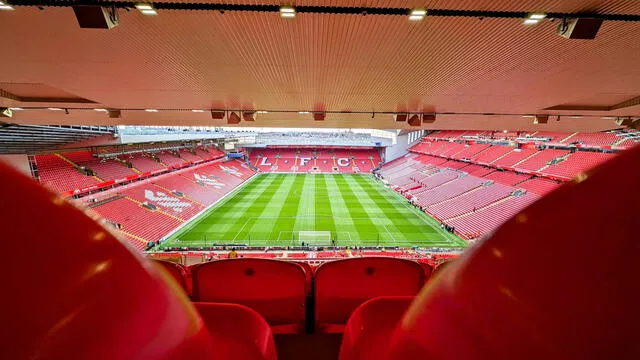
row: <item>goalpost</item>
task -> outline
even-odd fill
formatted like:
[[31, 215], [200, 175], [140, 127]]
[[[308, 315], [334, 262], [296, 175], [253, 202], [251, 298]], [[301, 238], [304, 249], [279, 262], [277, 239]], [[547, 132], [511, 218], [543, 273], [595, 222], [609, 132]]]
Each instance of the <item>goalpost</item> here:
[[304, 242], [305, 245], [322, 246], [331, 246], [332, 242], [331, 231], [298, 231], [298, 245], [300, 245]]

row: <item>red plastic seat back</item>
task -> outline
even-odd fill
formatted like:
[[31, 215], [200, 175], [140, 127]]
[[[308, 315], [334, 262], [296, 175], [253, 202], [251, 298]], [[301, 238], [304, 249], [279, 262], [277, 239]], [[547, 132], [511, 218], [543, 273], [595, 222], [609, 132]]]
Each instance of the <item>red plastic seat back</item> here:
[[499, 228], [495, 234], [448, 266], [434, 281], [429, 282], [411, 307], [392, 341], [392, 359], [489, 359], [493, 360], [534, 359], [640, 359], [640, 252], [640, 146], [579, 177], [573, 182], [563, 186], [522, 211]]
[[173, 282], [167, 283], [166, 275], [135, 251], [129, 249], [104, 228], [68, 203], [39, 186], [34, 182], [0, 163], [0, 207], [4, 210], [0, 220], [5, 255], [0, 265], [2, 287], [0, 324], [6, 330], [0, 338], [0, 357], [7, 359], [181, 359], [210, 358], [213, 343], [193, 306]]
[[368, 360], [377, 358], [386, 351], [391, 335], [415, 297], [411, 296], [404, 296], [400, 297], [378, 297], [367, 301], [359, 306], [352, 314], [345, 327], [341, 346], [339, 360]]
[[303, 269], [305, 273], [306, 281], [306, 287], [307, 295], [310, 291], [311, 287], [311, 282], [313, 274], [313, 269], [309, 263], [302, 261], [289, 261], [296, 264], [303, 268]]
[[228, 259], [199, 264], [192, 268], [193, 290], [193, 301], [235, 303], [245, 305], [255, 310], [263, 316], [270, 325], [295, 325], [301, 329], [305, 319], [305, 272], [299, 265], [283, 261], [266, 259]]
[[[418, 293], [425, 281], [425, 276], [422, 267], [416, 262], [402, 259], [381, 257], [366, 257], [341, 260], [325, 263], [317, 268], [315, 292], [316, 296], [316, 322], [320, 330], [334, 332], [326, 326], [333, 324], [344, 325], [353, 311], [364, 302], [377, 296], [413, 296]], [[340, 331], [342, 327], [337, 327], [334, 331]]]
[[276, 350], [271, 329], [265, 320], [255, 311], [245, 306], [236, 304], [210, 303], [194, 303], [210, 335], [224, 343], [224, 347], [230, 349], [234, 356], [234, 360], [273, 360], [277, 359]]
[[186, 281], [185, 269], [182, 265], [172, 262], [163, 260], [159, 260], [153, 259], [152, 261], [156, 264], [161, 266], [171, 275], [188, 295], [189, 291]]

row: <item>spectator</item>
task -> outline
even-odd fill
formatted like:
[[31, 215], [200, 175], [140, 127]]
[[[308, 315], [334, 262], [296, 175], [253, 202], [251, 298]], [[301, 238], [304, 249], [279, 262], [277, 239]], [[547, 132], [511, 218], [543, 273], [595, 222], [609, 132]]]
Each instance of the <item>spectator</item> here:
[[228, 255], [229, 260], [230, 259], [233, 259], [238, 258], [238, 252], [237, 252], [235, 247], [233, 248], [232, 248]]

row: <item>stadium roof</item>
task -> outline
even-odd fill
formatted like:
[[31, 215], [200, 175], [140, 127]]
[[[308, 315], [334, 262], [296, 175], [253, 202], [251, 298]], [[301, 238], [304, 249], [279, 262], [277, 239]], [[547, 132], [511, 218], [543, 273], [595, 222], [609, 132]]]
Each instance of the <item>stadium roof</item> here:
[[[261, 11], [260, 4], [279, 6], [278, 2], [253, 0], [155, 2], [159, 16], [144, 16], [134, 9], [119, 9], [120, 25], [110, 30], [80, 29], [72, 8], [45, 6], [56, 1], [15, 0], [15, 11], [0, 11], [3, 52], [0, 65], [0, 107], [44, 107], [39, 110], [15, 111], [12, 122], [35, 124], [111, 124], [225, 126], [225, 120], [212, 120], [208, 112], [191, 112], [195, 109], [247, 109], [271, 111], [255, 115], [255, 122], [240, 123], [251, 126], [381, 128], [408, 128], [407, 122], [396, 122], [390, 113], [398, 111], [438, 112], [437, 120], [424, 128], [474, 129], [602, 130], [617, 127], [610, 118], [623, 115], [640, 116], [640, 42], [639, 1], [599, 0], [477, 0], [417, 1], [385, 0], [296, 0], [297, 8], [323, 6], [321, 13], [299, 11], [295, 19], [282, 19], [276, 11]], [[522, 17], [512, 17], [491, 11], [566, 13], [595, 13], [608, 16], [629, 15], [627, 21], [605, 20], [594, 40], [569, 40], [557, 35], [554, 29], [561, 20], [548, 18], [533, 26], [524, 26]], [[423, 21], [410, 22], [405, 14], [371, 14], [405, 8], [450, 9], [455, 16], [426, 16]], [[194, 8], [198, 3], [231, 5], [246, 4], [249, 11], [169, 10], [180, 5]], [[556, 122], [553, 116], [547, 125], [534, 125], [529, 115], [544, 113], [566, 115]], [[369, 8], [369, 15], [332, 13], [335, 6]], [[74, 108], [122, 108], [122, 118], [112, 119], [102, 112]], [[310, 111], [328, 110], [325, 121], [314, 121]], [[479, 10], [482, 18], [458, 10]], [[43, 10], [19, 4], [44, 4]], [[70, 108], [69, 114], [46, 107]], [[628, 105], [615, 110], [606, 109], [617, 104]], [[133, 3], [116, 2], [120, 7]], [[160, 109], [149, 113], [143, 109]]]

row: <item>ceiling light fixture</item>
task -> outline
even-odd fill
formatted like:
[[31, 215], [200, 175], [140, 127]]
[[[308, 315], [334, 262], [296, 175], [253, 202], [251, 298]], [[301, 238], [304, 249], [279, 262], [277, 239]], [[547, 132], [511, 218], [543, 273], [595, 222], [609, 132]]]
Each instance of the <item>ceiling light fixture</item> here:
[[423, 9], [413, 9], [409, 15], [409, 20], [412, 21], [422, 21], [427, 14], [427, 10]]
[[570, 116], [570, 118], [574, 119], [578, 119], [582, 117], [583, 116], [573, 115], [575, 116]]
[[262, 110], [260, 111], [255, 112], [258, 114], [266, 114], [270, 112]]
[[533, 118], [536, 116], [532, 115], [522, 115], [523, 118]]
[[202, 113], [206, 111], [204, 110], [198, 109], [195, 109], [191, 110], [192, 112], [197, 113]]
[[281, 6], [280, 9], [280, 16], [284, 18], [293, 18], [297, 15], [296, 14], [295, 8], [294, 8], [291, 6]]
[[0, 10], [6, 11], [10, 11], [15, 10], [15, 8], [9, 4], [5, 2], [1, 1], [0, 2]]
[[108, 112], [108, 110], [103, 108], [95, 108], [94, 111], [99, 112]]
[[156, 10], [151, 3], [138, 3], [134, 6], [144, 15], [151, 16], [158, 15], [157, 11]]
[[24, 109], [25, 108], [17, 107], [13, 107], [9, 108], [10, 110], [15, 111], [23, 111]]
[[547, 14], [545, 13], [530, 13], [528, 16], [529, 19], [537, 20], [541, 20], [547, 17]]
[[614, 120], [617, 118], [609, 116], [603, 116], [605, 117], [601, 117], [601, 119], [606, 120]]
[[523, 23], [526, 25], [534, 25], [538, 23], [543, 19], [546, 18], [547, 14], [545, 13], [530, 13], [525, 19]]
[[48, 110], [55, 111], [60, 111], [64, 110], [62, 108], [50, 107], [49, 106]]
[[298, 113], [301, 115], [308, 114], [311, 112], [307, 111], [299, 111]]
[[146, 112], [157, 112], [160, 110], [154, 109], [145, 109]]

